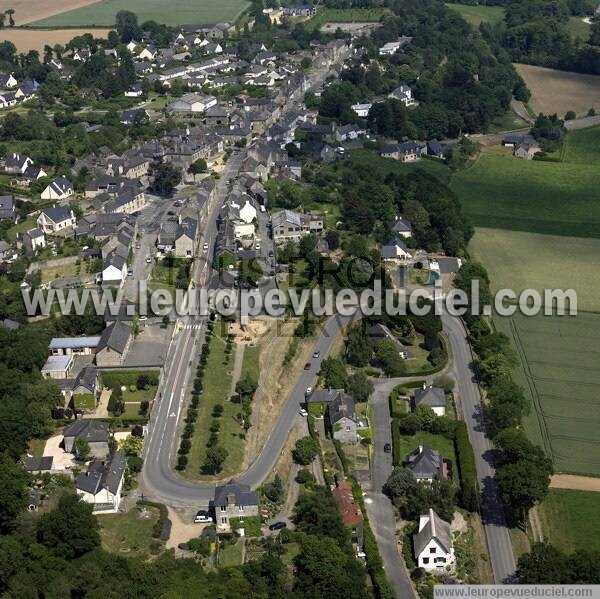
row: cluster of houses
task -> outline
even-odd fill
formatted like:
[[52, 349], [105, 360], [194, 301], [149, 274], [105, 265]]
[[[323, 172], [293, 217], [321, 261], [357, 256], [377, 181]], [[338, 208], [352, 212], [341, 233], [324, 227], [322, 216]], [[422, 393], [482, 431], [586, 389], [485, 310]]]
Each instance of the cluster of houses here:
[[502, 146], [512, 148], [513, 156], [522, 159], [529, 160], [533, 160], [536, 154], [541, 153], [542, 149], [536, 140], [529, 134], [515, 134], [506, 134], [502, 139]]
[[389, 42], [385, 44], [379, 48], [378, 52], [380, 56], [387, 56], [395, 54], [405, 46], [411, 43], [414, 38], [406, 36], [402, 36], [396, 40]]
[[422, 143], [411, 140], [404, 141], [400, 143], [387, 145], [382, 148], [380, 152], [381, 157], [393, 159], [406, 163], [418, 161], [424, 156], [429, 156], [439, 159], [443, 159], [447, 157], [452, 145], [447, 143], [443, 143], [435, 139]]
[[6, 109], [28, 101], [35, 97], [40, 84], [34, 79], [25, 79], [20, 82], [16, 79], [12, 73], [0, 74], [0, 109]]

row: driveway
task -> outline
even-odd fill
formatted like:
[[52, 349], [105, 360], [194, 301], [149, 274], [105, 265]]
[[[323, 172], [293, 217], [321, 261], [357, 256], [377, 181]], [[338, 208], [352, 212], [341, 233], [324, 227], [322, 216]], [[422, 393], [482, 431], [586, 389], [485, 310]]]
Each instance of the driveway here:
[[67, 470], [72, 468], [76, 463], [73, 455], [64, 451], [60, 445], [63, 440], [63, 435], [59, 434], [49, 438], [46, 442], [43, 455], [53, 457], [53, 469], [58, 470]]

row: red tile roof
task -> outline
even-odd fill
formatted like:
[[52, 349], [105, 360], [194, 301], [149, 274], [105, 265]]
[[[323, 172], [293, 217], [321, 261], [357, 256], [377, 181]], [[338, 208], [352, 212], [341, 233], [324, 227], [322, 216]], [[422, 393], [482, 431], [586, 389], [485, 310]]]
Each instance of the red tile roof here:
[[346, 527], [353, 527], [363, 522], [363, 518], [360, 507], [353, 498], [352, 487], [348, 481], [345, 480], [340, 482], [338, 486], [332, 492], [343, 522]]

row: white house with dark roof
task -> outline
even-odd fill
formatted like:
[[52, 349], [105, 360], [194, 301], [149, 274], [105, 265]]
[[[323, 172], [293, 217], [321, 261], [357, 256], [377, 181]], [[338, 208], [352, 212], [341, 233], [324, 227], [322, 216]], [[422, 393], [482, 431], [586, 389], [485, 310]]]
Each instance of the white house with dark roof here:
[[30, 157], [17, 153], [13, 153], [5, 158], [5, 163], [4, 170], [10, 174], [18, 174], [22, 175], [26, 170], [29, 166], [33, 165], [33, 161]]
[[414, 552], [418, 567], [431, 572], [451, 570], [455, 563], [455, 555], [450, 524], [441, 519], [433, 509], [429, 509], [428, 513], [420, 516], [418, 532], [413, 537]]
[[444, 390], [433, 385], [428, 385], [424, 384], [422, 388], [417, 390], [414, 395], [414, 402], [415, 408], [421, 405], [426, 405], [430, 407], [437, 416], [444, 416], [446, 412], [446, 399]]
[[412, 256], [404, 241], [397, 239], [391, 243], [385, 244], [381, 249], [381, 257], [384, 262], [400, 263], [404, 263], [412, 258]]
[[406, 220], [398, 215], [391, 225], [390, 228], [392, 232], [396, 237], [400, 237], [404, 239], [408, 239], [412, 237], [412, 227], [410, 223]]
[[121, 500], [125, 472], [127, 468], [127, 460], [124, 454], [115, 451], [107, 460], [95, 460], [89, 465], [87, 470], [79, 475], [76, 480], [76, 491], [81, 500], [92, 505], [94, 512], [113, 513], [118, 511]]
[[18, 85], [18, 81], [11, 72], [10, 74], [0, 74], [0, 87], [2, 87], [10, 89], [15, 87]]
[[65, 177], [58, 177], [44, 189], [41, 194], [41, 198], [47, 200], [63, 200], [73, 195], [74, 191], [73, 184]]
[[37, 251], [46, 247], [46, 240], [44, 232], [38, 227], [36, 227], [25, 232], [17, 234], [17, 246], [20, 250], [23, 246], [27, 254], [30, 255], [35, 254]]
[[43, 210], [42, 210], [37, 220], [38, 227], [46, 234], [56, 234], [56, 233], [75, 226], [76, 222], [76, 218], [72, 210], [69, 206], [62, 206], [54, 205]]

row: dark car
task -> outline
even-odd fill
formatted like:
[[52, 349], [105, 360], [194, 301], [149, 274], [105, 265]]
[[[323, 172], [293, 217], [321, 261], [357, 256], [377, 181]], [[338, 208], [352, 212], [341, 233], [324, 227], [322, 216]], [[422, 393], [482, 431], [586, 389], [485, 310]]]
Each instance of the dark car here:
[[173, 211], [169, 211], [168, 210], [167, 215], [171, 216], [175, 216], [177, 214]]
[[311, 367], [311, 365], [308, 361], [304, 366], [304, 370], [309, 370]]
[[272, 251], [271, 249], [268, 253], [269, 258], [270, 257], [273, 257], [274, 255], [273, 249]]
[[384, 452], [387, 453], [391, 453], [392, 449], [392, 447], [390, 443], [385, 443], [384, 446]]
[[283, 530], [281, 529], [287, 528], [287, 524], [284, 522], [275, 522], [269, 526], [269, 530], [274, 531]]

